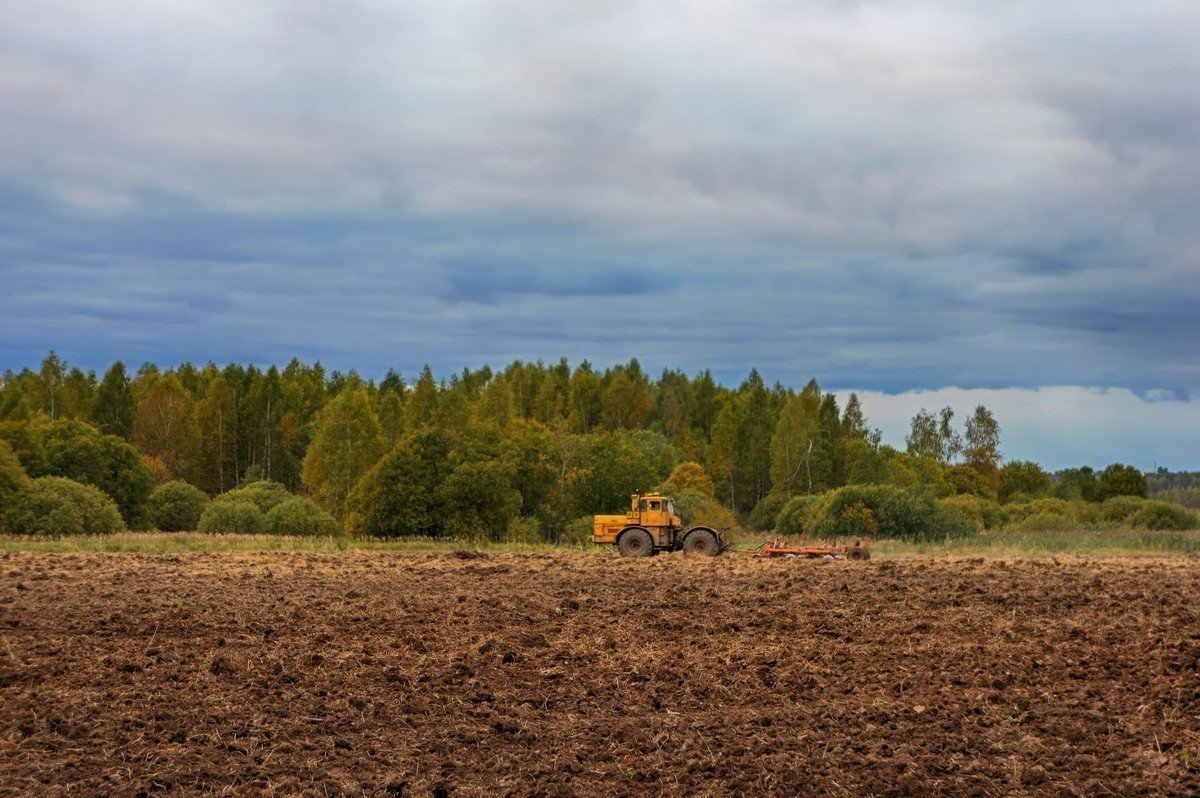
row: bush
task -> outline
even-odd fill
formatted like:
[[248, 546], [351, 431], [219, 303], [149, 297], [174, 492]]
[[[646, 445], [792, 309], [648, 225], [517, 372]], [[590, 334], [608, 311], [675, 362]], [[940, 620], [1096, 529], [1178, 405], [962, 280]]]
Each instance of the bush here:
[[753, 530], [772, 530], [776, 525], [777, 519], [780, 513], [789, 500], [786, 496], [779, 494], [769, 494], [760, 501], [749, 514], [747, 521], [748, 527]]
[[96, 428], [78, 421], [57, 421], [46, 427], [43, 437], [49, 474], [95, 486], [110, 496], [116, 504], [126, 524], [133, 529], [146, 529], [150, 523], [147, 502], [155, 483], [153, 473], [143, 462], [140, 454], [129, 443], [115, 436], [101, 434]]
[[0, 440], [0, 509], [6, 506], [14, 495], [29, 484], [29, 479], [19, 460], [7, 442]]
[[149, 509], [151, 520], [157, 530], [170, 532], [195, 530], [203, 512], [210, 503], [209, 499], [201, 490], [184, 481], [172, 481], [161, 485], [152, 492], [149, 499]]
[[830, 493], [817, 514], [809, 532], [813, 536], [829, 538], [865, 535], [872, 519], [881, 537], [908, 540], [969, 536], [974, 531], [971, 525], [958, 514], [940, 510], [931, 495], [923, 491], [911, 491], [885, 485], [871, 486], [849, 486]]
[[534, 517], [516, 517], [511, 520], [504, 535], [504, 540], [508, 542], [530, 544], [544, 541], [540, 522]]
[[805, 495], [794, 497], [787, 502], [777, 516], [774, 531], [779, 534], [790, 535], [803, 535], [808, 531], [814, 519], [815, 514], [823, 503], [825, 497], [821, 495]]
[[593, 518], [590, 516], [584, 516], [575, 519], [567, 523], [560, 538], [560, 542], [571, 544], [581, 544], [590, 542], [594, 528]]
[[243, 488], [257, 482], [266, 481], [266, 477], [264, 469], [260, 464], [255, 463], [250, 465], [246, 468], [242, 478], [234, 488]]
[[201, 515], [197, 527], [198, 532], [209, 534], [231, 533], [242, 534], [264, 534], [267, 524], [265, 513], [256, 505], [248, 501], [235, 501], [225, 500], [211, 502]]
[[1143, 529], [1179, 531], [1200, 528], [1200, 516], [1188, 509], [1171, 504], [1132, 496], [1118, 496], [1108, 499], [1099, 506], [1082, 500], [1044, 499], [1006, 506], [1011, 522], [1008, 528], [1020, 531], [1047, 531], [1078, 528], [1105, 528], [1113, 525]]
[[1117, 496], [1106, 500], [1100, 505], [1100, 511], [1103, 517], [1108, 520], [1123, 523], [1128, 522], [1132, 516], [1142, 508], [1147, 500], [1134, 496]]
[[108, 534], [125, 530], [125, 524], [113, 500], [97, 488], [60, 477], [41, 477], [30, 482], [14, 495], [5, 513], [3, 525], [12, 534], [40, 536], [62, 536]]
[[855, 502], [845, 509], [838, 517], [836, 523], [839, 536], [848, 537], [875, 537], [879, 530], [879, 524], [874, 512], [862, 502]]
[[1180, 531], [1200, 528], [1200, 519], [1195, 512], [1179, 506], [1157, 501], [1146, 500], [1140, 508], [1129, 517], [1128, 522], [1132, 527], [1144, 529]]
[[295, 497], [276, 505], [266, 515], [266, 525], [268, 533], [274, 535], [304, 537], [330, 537], [339, 535], [342, 531], [341, 525], [333, 516], [310, 499], [302, 497]]
[[1007, 519], [1005, 511], [999, 504], [983, 497], [967, 494], [963, 494], [939, 499], [937, 504], [943, 511], [956, 514], [970, 525], [978, 532], [999, 527], [1003, 525]]
[[731, 511], [710, 495], [705, 495], [694, 489], [687, 489], [674, 496], [676, 511], [685, 527], [703, 525], [719, 530], [739, 531], [737, 520]]
[[1047, 532], [1068, 530], [1078, 525], [1073, 519], [1057, 513], [1047, 512], [1037, 512], [1009, 525], [1007, 529], [1024, 532]]
[[261, 512], [266, 513], [278, 505], [295, 497], [284, 485], [272, 481], [262, 480], [254, 482], [250, 482], [221, 494], [214, 499], [218, 502], [248, 502], [255, 505]]
[[1004, 505], [1011, 522], [1018, 523], [1032, 516], [1042, 514], [1060, 516], [1068, 521], [1071, 528], [1095, 524], [1103, 519], [1101, 513], [1096, 506], [1088, 502], [1077, 500], [1070, 501], [1057, 498], [1041, 498], [1035, 500]]

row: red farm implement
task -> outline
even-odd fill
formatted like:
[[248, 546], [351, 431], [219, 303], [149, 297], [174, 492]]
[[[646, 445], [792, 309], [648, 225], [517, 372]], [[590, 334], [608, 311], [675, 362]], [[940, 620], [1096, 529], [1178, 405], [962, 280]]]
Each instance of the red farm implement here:
[[777, 538], [761, 545], [750, 552], [753, 556], [761, 558], [801, 558], [814, 559], [823, 558], [832, 559], [867, 560], [871, 558], [870, 541], [857, 541], [852, 545], [830, 546], [796, 546], [786, 545], [782, 539]]

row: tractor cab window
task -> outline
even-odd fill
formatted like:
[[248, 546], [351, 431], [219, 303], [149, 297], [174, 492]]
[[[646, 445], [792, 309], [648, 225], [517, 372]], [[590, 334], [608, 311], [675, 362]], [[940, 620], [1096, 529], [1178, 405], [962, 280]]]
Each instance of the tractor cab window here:
[[669, 500], [666, 504], [666, 512], [671, 515], [675, 514], [674, 502]]
[[639, 511], [646, 511], [647, 507], [647, 501], [643, 498], [639, 503]]
[[658, 501], [650, 501], [650, 510], [657, 511], [661, 509], [661, 503]]

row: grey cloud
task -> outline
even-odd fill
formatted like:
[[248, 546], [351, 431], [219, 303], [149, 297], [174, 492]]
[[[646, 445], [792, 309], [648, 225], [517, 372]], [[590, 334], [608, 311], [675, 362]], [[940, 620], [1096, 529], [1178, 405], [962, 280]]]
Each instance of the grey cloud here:
[[917, 386], [1095, 384], [1182, 393], [1197, 389], [1195, 300], [1200, 299], [1200, 202], [1198, 6], [1159, 0], [1129, 6], [990, 2], [656, 4], [454, 1], [393, 4], [203, 0], [134, 6], [117, 15], [97, 0], [16, 3], [0, 32], [0, 312], [0, 354], [17, 366], [53, 343], [99, 360], [139, 352], [264, 359], [311, 351], [364, 369], [435, 361], [451, 367], [559, 354], [602, 361], [637, 355], [654, 365], [713, 366], [732, 381], [756, 363], [782, 379], [899, 391]]

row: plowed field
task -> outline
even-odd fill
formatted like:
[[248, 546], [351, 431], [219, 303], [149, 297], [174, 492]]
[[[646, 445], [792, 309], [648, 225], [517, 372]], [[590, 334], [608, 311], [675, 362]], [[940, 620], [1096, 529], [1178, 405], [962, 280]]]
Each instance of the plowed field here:
[[313, 794], [437, 796], [612, 795], [1199, 795], [1200, 785], [1200, 561], [1103, 562], [885, 561], [862, 563], [686, 559], [677, 554], [637, 562], [596, 555], [346, 553], [197, 554], [192, 556], [0, 554], [0, 794]]

